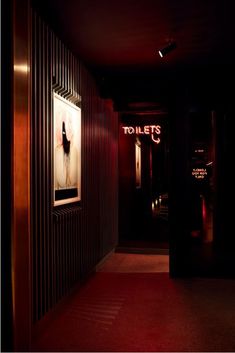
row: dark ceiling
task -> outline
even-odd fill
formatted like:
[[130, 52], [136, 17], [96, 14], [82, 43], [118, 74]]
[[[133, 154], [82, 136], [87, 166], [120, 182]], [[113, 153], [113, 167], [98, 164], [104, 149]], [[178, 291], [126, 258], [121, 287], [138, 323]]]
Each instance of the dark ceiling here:
[[[91, 0], [48, 0], [44, 5], [39, 1], [35, 0], [35, 6], [39, 8], [54, 29], [70, 48], [89, 68], [94, 74], [101, 89], [103, 96], [110, 96], [118, 101], [124, 94], [129, 101], [141, 100], [140, 95], [145, 101], [148, 97], [154, 101], [154, 93], [166, 89], [182, 81], [194, 78], [197, 82], [206, 75], [209, 81], [217, 72], [221, 77], [225, 68], [232, 67], [235, 62], [234, 37], [234, 18], [235, 1], [229, 0]], [[158, 54], [158, 50], [166, 45], [171, 39], [177, 43], [177, 48], [162, 59]]]

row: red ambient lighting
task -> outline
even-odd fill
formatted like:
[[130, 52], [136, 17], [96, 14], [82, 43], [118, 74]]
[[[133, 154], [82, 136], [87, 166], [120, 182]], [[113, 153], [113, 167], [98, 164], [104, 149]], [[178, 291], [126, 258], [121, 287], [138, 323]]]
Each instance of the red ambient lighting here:
[[161, 133], [161, 126], [159, 125], [147, 125], [142, 127], [140, 126], [134, 126], [136, 127], [130, 126], [126, 126], [122, 127], [124, 131], [124, 134], [128, 134], [145, 135], [150, 135], [152, 140], [156, 143], [158, 144], [160, 143], [160, 139], [159, 137], [155, 138], [154, 135], [160, 135]]

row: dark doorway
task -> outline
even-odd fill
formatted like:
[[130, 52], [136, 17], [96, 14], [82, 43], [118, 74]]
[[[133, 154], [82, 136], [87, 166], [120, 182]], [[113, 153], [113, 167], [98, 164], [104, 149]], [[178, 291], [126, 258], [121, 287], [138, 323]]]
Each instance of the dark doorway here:
[[147, 248], [159, 248], [168, 249], [169, 236], [168, 213], [168, 179], [169, 157], [168, 128], [167, 115], [153, 116], [142, 115], [137, 117], [131, 115], [123, 114], [121, 118], [119, 130], [119, 246]]
[[214, 235], [214, 207], [216, 178], [215, 167], [215, 114], [212, 112], [191, 112], [189, 116], [191, 129], [190, 128], [191, 154], [191, 159], [190, 202], [190, 225], [191, 247], [191, 259], [192, 273], [207, 274], [211, 275], [215, 270], [215, 257], [214, 246], [215, 242]]

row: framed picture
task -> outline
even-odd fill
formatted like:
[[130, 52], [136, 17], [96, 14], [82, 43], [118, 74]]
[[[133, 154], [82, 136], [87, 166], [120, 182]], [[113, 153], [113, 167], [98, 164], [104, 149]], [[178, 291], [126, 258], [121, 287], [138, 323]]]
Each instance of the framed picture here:
[[75, 202], [81, 200], [81, 109], [67, 100], [55, 93], [53, 99], [54, 105], [54, 206]]

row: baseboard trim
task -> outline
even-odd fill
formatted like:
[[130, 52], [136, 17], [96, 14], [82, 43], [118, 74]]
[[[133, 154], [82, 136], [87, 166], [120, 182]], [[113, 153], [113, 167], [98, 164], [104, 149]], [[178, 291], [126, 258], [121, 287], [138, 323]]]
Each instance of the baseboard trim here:
[[121, 247], [117, 247], [115, 250], [116, 253], [123, 253], [138, 254], [142, 254], [165, 255], [169, 255], [169, 249], [151, 248], [145, 248], [123, 247], [119, 246]]

